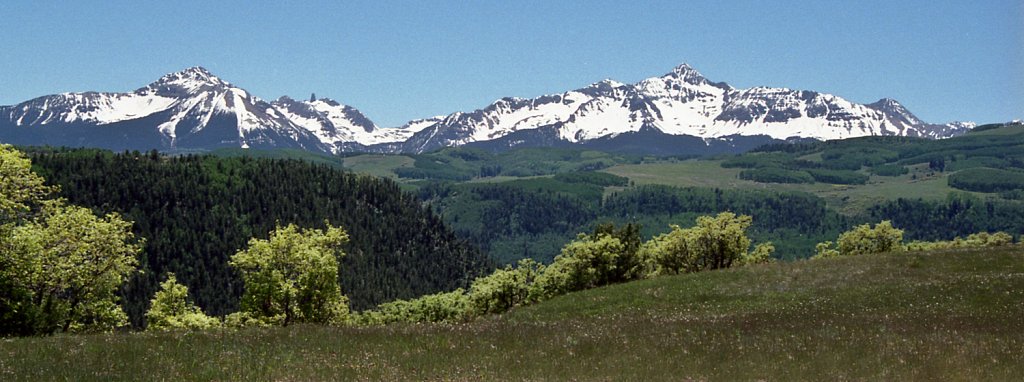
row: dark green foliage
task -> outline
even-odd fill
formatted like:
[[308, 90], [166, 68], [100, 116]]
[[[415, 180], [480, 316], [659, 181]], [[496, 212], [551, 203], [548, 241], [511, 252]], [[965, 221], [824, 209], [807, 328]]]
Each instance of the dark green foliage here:
[[547, 175], [570, 172], [581, 172], [598, 170], [620, 163], [638, 162], [639, 158], [593, 151], [547, 148], [533, 148], [512, 150], [496, 154], [480, 149], [461, 147], [454, 147], [415, 156], [414, 166], [394, 169], [395, 173], [401, 178], [458, 181], [467, 180], [478, 177], [511, 176], [521, 177]]
[[[529, 191], [562, 195], [575, 198], [597, 202], [601, 199], [605, 186], [597, 184], [582, 182], [567, 182], [555, 177], [540, 177], [538, 178], [523, 178], [500, 183], [501, 186], [509, 187]], [[572, 179], [578, 181], [582, 179]]]
[[[323, 164], [338, 169], [344, 169], [343, 157], [299, 149], [289, 149], [285, 148], [277, 149], [253, 149], [231, 148], [216, 149], [208, 154], [212, 155], [226, 157], [242, 157], [272, 159], [297, 159], [316, 164]], [[154, 155], [156, 151], [151, 151], [146, 155]]]
[[971, 129], [970, 133], [977, 133], [985, 131], [996, 130], [1002, 128], [1019, 128], [1023, 125], [1019, 120], [1014, 122], [1004, 123], [999, 123], [980, 125], [975, 127]]
[[493, 268], [485, 256], [458, 240], [445, 224], [414, 196], [400, 191], [395, 182], [352, 174], [298, 160], [271, 160], [234, 157], [190, 156], [171, 158], [136, 153], [116, 154], [91, 149], [35, 153], [33, 163], [48, 181], [61, 186], [61, 194], [73, 203], [94, 208], [99, 212], [118, 211], [134, 222], [134, 232], [147, 240], [140, 266], [145, 272], [134, 276], [124, 291], [125, 307], [134, 324], [138, 326], [162, 274], [172, 272], [188, 287], [199, 307], [214, 316], [236, 311], [242, 290], [239, 275], [227, 266], [228, 257], [242, 248], [251, 237], [263, 238], [279, 223], [322, 229], [325, 221], [346, 227], [351, 239], [344, 249], [348, 255], [341, 262], [340, 280], [343, 293], [350, 297], [353, 309], [364, 309], [382, 302], [465, 286], [482, 271]]
[[741, 171], [739, 175], [740, 179], [749, 180], [764, 183], [814, 183], [815, 179], [807, 171], [793, 170], [775, 167], [767, 167], [763, 168], [750, 169]]
[[773, 143], [762, 145], [750, 151], [750, 153], [789, 153], [802, 154], [809, 153], [821, 150], [829, 142], [824, 142], [812, 139], [808, 139], [799, 142]]
[[[860, 166], [868, 166], [890, 162], [899, 158], [899, 153], [888, 148], [868, 147], [861, 146], [861, 147], [854, 146], [852, 147], [841, 147], [829, 148], [822, 152], [822, 163], [833, 163], [834, 168], [855, 170], [860, 168]], [[837, 165], [840, 163], [844, 165]]]
[[954, 195], [944, 201], [933, 201], [900, 199], [880, 204], [871, 208], [867, 213], [868, 217], [858, 220], [865, 221], [891, 220], [894, 225], [904, 229], [906, 239], [927, 241], [950, 240], [956, 237], [962, 237], [978, 232], [992, 232], [1003, 231], [1015, 236], [1024, 235], [1024, 202], [1014, 201], [982, 200], [966, 196]]
[[432, 203], [458, 235], [478, 245], [500, 263], [510, 264], [521, 258], [530, 258], [549, 263], [562, 246], [582, 231], [592, 231], [598, 222], [631, 223], [644, 225], [639, 235], [645, 239], [664, 232], [670, 224], [691, 222], [699, 215], [729, 210], [752, 216], [755, 222], [751, 233], [757, 241], [774, 241], [783, 256], [805, 257], [811, 254], [816, 243], [845, 229], [848, 225], [839, 215], [826, 209], [824, 200], [809, 194], [753, 190], [729, 190], [702, 188], [677, 188], [665, 186], [630, 187], [601, 198], [600, 187], [587, 184], [566, 184], [546, 179], [554, 190], [524, 185], [539, 185], [540, 180], [525, 180], [492, 184], [472, 184], [454, 185], [433, 183], [420, 188], [421, 196]]
[[601, 172], [575, 172], [555, 174], [553, 178], [558, 181], [566, 183], [579, 184], [589, 184], [606, 187], [611, 186], [626, 186], [629, 182], [628, 178], [607, 173]]
[[943, 140], [929, 140], [913, 145], [909, 145], [900, 149], [900, 158], [897, 163], [905, 165], [928, 163], [934, 166], [943, 161], [954, 170], [968, 168], [962, 165], [957, 166], [954, 162], [983, 158], [977, 166], [981, 165], [1000, 168], [1011, 167], [1024, 168], [1024, 128], [1017, 133], [1001, 135], [969, 134], [965, 136]]
[[1003, 198], [1009, 200], [1015, 200], [1024, 201], [1024, 190], [1017, 189], [1019, 190], [1015, 190], [1002, 192], [998, 195]]
[[814, 169], [807, 169], [806, 172], [810, 174], [815, 181], [834, 184], [865, 184], [869, 178], [868, 176], [857, 172], [846, 170]]
[[[750, 169], [741, 173], [741, 178], [762, 182], [787, 183], [799, 183], [808, 179], [798, 172], [806, 172], [817, 181], [839, 184], [861, 184], [868, 179], [848, 172], [827, 172], [823, 170], [841, 170], [856, 171], [865, 166], [871, 167], [870, 173], [885, 176], [899, 176], [909, 172], [904, 166], [927, 164], [931, 172], [946, 172], [985, 167], [1000, 169], [1024, 169], [1024, 130], [1014, 125], [1009, 127], [999, 124], [994, 126], [974, 130], [972, 134], [941, 140], [934, 140], [906, 137], [865, 137], [831, 141], [768, 145], [746, 154], [727, 159], [722, 163], [722, 167], [740, 167]], [[997, 189], [1008, 190], [1016, 188], [991, 185], [978, 185], [973, 188], [962, 188], [976, 191]], [[796, 158], [812, 154], [820, 154], [820, 163]], [[964, 187], [972, 187], [971, 182], [965, 180]]]
[[909, 171], [906, 167], [898, 165], [884, 164], [886, 165], [876, 165], [871, 167], [869, 171], [874, 175], [885, 176], [898, 176], [903, 175], [908, 173]]
[[643, 186], [610, 195], [603, 203], [602, 215], [614, 218], [625, 218], [629, 216], [663, 214], [670, 217], [688, 214], [704, 215], [725, 211], [731, 211], [753, 217], [755, 230], [772, 231], [788, 228], [811, 234], [831, 232], [846, 225], [840, 216], [834, 212], [827, 209], [824, 200], [808, 193], [747, 190], [731, 190], [700, 188], [679, 188], [664, 186]]
[[[515, 185], [502, 184], [470, 184], [454, 186], [432, 186], [429, 190], [421, 189], [421, 195], [430, 200], [457, 234], [482, 248], [500, 263], [511, 263], [522, 258], [533, 258], [543, 261], [550, 261], [562, 245], [574, 237], [583, 226], [596, 218], [595, 206], [600, 200], [586, 201], [575, 195], [536, 188], [524, 187], [522, 183]], [[584, 190], [594, 188], [600, 197], [600, 188], [593, 186], [568, 186], [568, 190], [574, 187]], [[538, 185], [536, 181], [527, 184]]]
[[988, 168], [971, 168], [956, 173], [949, 176], [948, 180], [948, 184], [952, 187], [964, 190], [980, 192], [997, 192], [1019, 190], [1024, 190], [1024, 172], [1012, 171]]
[[1003, 127], [1006, 125], [999, 123], [996, 124], [989, 124], [981, 125], [977, 126], [970, 130], [974, 133], [985, 131], [988, 130], [992, 130]]

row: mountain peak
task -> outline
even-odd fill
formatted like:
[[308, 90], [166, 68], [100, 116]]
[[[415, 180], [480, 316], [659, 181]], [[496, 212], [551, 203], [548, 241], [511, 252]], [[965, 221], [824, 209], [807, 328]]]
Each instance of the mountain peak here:
[[169, 90], [174, 91], [184, 91], [188, 93], [201, 89], [213, 87], [227, 87], [231, 84], [214, 75], [205, 68], [201, 66], [193, 66], [177, 72], [167, 74], [163, 76], [158, 80], [147, 87], [139, 90], [155, 90], [165, 92]]
[[666, 74], [661, 78], [668, 78], [681, 80], [683, 82], [691, 84], [697, 84], [710, 83], [701, 73], [687, 63], [684, 62], [673, 69], [672, 72]]
[[683, 62], [674, 68], [674, 72], [692, 71], [696, 71], [695, 70], [692, 66], [685, 62]]
[[911, 124], [922, 124], [923, 122], [896, 100], [889, 98], [883, 98], [878, 101], [864, 106], [880, 111], [892, 117], [901, 118]]
[[903, 114], [908, 112], [904, 106], [894, 99], [890, 98], [883, 98], [875, 102], [867, 105], [866, 106], [874, 109], [892, 113]]
[[607, 78], [590, 85], [593, 86], [603, 87], [605, 86], [616, 87], [620, 87], [626, 85], [622, 83], [611, 79], [607, 79]]

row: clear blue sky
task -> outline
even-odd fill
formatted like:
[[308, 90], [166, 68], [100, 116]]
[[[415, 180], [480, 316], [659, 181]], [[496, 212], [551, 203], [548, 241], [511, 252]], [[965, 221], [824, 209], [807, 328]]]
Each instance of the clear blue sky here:
[[368, 1], [364, 2], [94, 1], [4, 1], [0, 3], [0, 104], [13, 104], [41, 95], [70, 91], [130, 91], [169, 73], [197, 64], [267, 100], [283, 95], [306, 99], [312, 93], [357, 107], [381, 126], [396, 126], [410, 119], [480, 108], [503, 96], [531, 97], [578, 88], [607, 77], [629, 83], [666, 72], [685, 61], [715, 81], [725, 81], [736, 87], [773, 86], [824, 91], [864, 104], [885, 97], [896, 98], [926, 122], [961, 120], [1000, 122], [1024, 117], [1024, 7], [1022, 0], [950, 1], [657, 1]]

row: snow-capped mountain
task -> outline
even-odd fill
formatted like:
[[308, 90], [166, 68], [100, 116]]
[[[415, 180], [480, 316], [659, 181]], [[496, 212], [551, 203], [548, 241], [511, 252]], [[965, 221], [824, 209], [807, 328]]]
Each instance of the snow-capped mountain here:
[[[683, 135], [711, 139], [763, 136], [779, 139], [795, 138], [834, 139], [873, 135], [896, 135], [941, 138], [961, 134], [974, 125], [969, 123], [938, 125], [924, 123], [894, 100], [886, 99], [867, 105], [857, 104], [836, 96], [817, 92], [763, 87], [736, 89], [724, 83], [711, 81], [684, 63], [663, 76], [646, 79], [635, 84], [625, 84], [610, 80], [601, 81], [581, 89], [531, 99], [503, 98], [482, 109], [467, 113], [455, 113], [413, 135], [403, 146], [403, 151], [420, 152], [447, 146], [494, 140], [518, 131], [541, 128], [556, 131], [560, 140], [576, 143], [612, 138], [622, 134], [655, 131], [670, 135]], [[509, 141], [510, 146], [525, 142]]]
[[835, 139], [871, 135], [897, 135], [941, 138], [960, 134], [974, 126], [970, 123], [926, 124], [894, 100], [886, 99], [864, 105], [819, 92], [761, 87], [739, 90], [721, 82], [712, 82], [684, 63], [665, 75], [630, 84], [604, 80], [576, 90], [533, 98], [501, 98], [483, 109], [412, 121], [399, 128], [381, 128], [356, 109], [327, 99], [296, 100], [285, 96], [269, 103], [197, 66], [164, 76], [152, 84], [129, 93], [65, 93], [37, 98], [17, 105], [0, 107], [0, 142], [132, 149], [203, 150], [224, 147], [262, 148], [289, 147], [333, 153], [346, 151], [421, 152], [443, 147], [470, 144], [496, 150], [527, 146], [586, 146], [613, 149], [620, 146], [635, 146], [640, 151], [688, 153], [703, 145], [710, 150], [741, 150], [767, 141], [794, 138]]
[[118, 149], [208, 149], [220, 147], [291, 147], [324, 152], [337, 152], [342, 145], [354, 142], [360, 144], [375, 144], [402, 141], [414, 132], [398, 129], [381, 129], [355, 109], [328, 99], [296, 101], [284, 96], [275, 102], [267, 102], [215, 76], [202, 67], [193, 67], [183, 71], [166, 75], [149, 85], [130, 93], [67, 93], [42, 97], [14, 106], [0, 107], [0, 140], [13, 143], [104, 147]]

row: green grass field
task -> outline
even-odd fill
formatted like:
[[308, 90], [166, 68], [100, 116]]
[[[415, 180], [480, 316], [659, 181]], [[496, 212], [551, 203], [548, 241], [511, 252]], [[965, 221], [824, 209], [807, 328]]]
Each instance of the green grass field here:
[[0, 340], [0, 380], [462, 380], [1022, 380], [1024, 371], [1024, 247], [894, 254], [775, 264], [647, 280], [570, 294], [533, 306], [467, 324], [398, 325], [374, 328], [343, 328], [311, 326], [197, 333], [130, 333]]
[[[658, 163], [614, 166], [603, 171], [628, 178], [635, 184], [656, 184], [683, 187], [708, 187], [728, 189], [769, 189], [808, 192], [822, 197], [830, 206], [843, 213], [853, 214], [879, 202], [901, 198], [940, 200], [946, 198], [950, 192], [967, 192], [954, 189], [947, 184], [948, 173], [935, 173], [928, 171], [927, 165], [911, 166], [911, 172], [903, 176], [889, 177], [872, 175], [865, 185], [837, 185], [824, 183], [800, 184], [761, 183], [748, 180], [739, 179], [740, 168], [723, 168], [719, 160], [688, 160], [674, 163]], [[987, 195], [980, 193], [971, 193], [980, 196]]]
[[397, 155], [367, 154], [363, 154], [344, 158], [344, 167], [355, 172], [368, 174], [379, 177], [385, 177], [393, 179], [398, 178], [394, 171], [396, 168], [405, 167], [410, 167], [415, 163], [413, 159], [407, 156]]

